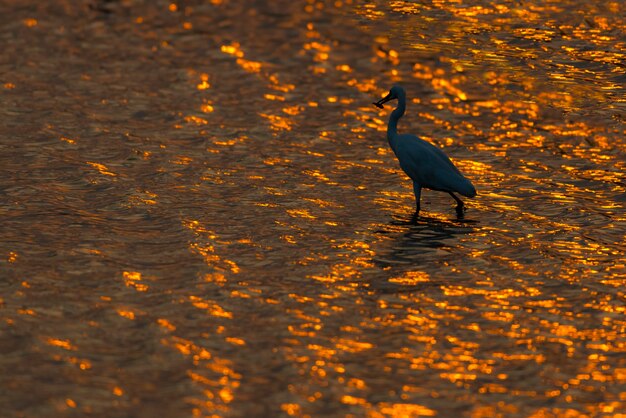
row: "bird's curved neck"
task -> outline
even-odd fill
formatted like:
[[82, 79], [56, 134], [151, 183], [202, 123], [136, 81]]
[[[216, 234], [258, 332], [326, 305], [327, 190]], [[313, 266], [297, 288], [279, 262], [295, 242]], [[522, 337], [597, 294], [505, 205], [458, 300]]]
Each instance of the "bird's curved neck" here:
[[406, 108], [406, 100], [404, 94], [400, 94], [398, 98], [398, 104], [396, 108], [391, 114], [388, 125], [387, 133], [387, 137], [391, 147], [395, 151], [396, 147], [397, 137], [397, 124], [399, 119], [404, 115]]

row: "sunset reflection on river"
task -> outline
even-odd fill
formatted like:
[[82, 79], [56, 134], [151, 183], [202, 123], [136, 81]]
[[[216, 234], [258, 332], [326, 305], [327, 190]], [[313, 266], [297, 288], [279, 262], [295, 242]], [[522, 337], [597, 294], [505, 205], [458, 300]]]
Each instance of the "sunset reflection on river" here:
[[[626, 126], [626, 27], [624, 2], [616, 1], [302, 1], [63, 1], [5, 0], [0, 7], [4, 50], [0, 57], [0, 321], [0, 404], [6, 416], [261, 417], [418, 417], [626, 417]], [[390, 109], [372, 106], [395, 82], [404, 85], [410, 102], [398, 130], [416, 134], [441, 147], [476, 186], [479, 196], [467, 200], [466, 219], [458, 220], [448, 194], [424, 191], [421, 220], [409, 226], [414, 203], [411, 183], [402, 172], [384, 136]]]

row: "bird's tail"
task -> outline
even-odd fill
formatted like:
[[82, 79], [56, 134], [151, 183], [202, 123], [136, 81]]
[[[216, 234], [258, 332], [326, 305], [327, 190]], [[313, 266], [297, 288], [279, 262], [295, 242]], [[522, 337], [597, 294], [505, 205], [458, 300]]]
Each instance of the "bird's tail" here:
[[459, 186], [457, 191], [462, 195], [469, 198], [472, 198], [476, 196], [476, 190], [472, 183], [464, 177], [462, 182], [457, 186]]

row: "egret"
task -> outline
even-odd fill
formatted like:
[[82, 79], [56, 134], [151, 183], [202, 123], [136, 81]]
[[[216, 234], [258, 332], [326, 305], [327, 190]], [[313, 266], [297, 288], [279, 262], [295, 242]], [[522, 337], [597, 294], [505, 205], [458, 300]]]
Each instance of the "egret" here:
[[405, 90], [397, 85], [392, 87], [388, 95], [373, 104], [382, 109], [384, 103], [397, 99], [399, 103], [389, 118], [387, 133], [387, 139], [398, 160], [402, 169], [412, 180], [416, 203], [416, 210], [411, 221], [415, 221], [419, 215], [421, 190], [425, 188], [437, 191], [447, 192], [457, 203], [456, 209], [458, 217], [462, 217], [465, 209], [463, 201], [454, 194], [455, 192], [470, 198], [476, 196], [476, 190], [472, 183], [462, 175], [443, 151], [426, 141], [416, 136], [408, 134], [398, 134], [397, 129], [398, 120], [404, 115], [406, 107], [406, 99]]

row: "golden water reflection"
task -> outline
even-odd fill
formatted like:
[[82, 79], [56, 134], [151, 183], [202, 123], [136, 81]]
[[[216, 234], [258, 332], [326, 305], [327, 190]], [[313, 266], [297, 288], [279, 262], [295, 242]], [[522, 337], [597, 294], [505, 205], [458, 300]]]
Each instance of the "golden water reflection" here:
[[[0, 63], [1, 164], [6, 174], [0, 182], [3, 241], [0, 247], [1, 364], [5, 370], [0, 400], [11, 416], [294, 416], [415, 417], [420, 416], [523, 417], [626, 416], [625, 265], [626, 205], [624, 101], [624, 5], [619, 2], [444, 2], [373, 1], [225, 2], [175, 2], [94, 1], [84, 6], [55, 2], [6, 2], [0, 8], [7, 45]], [[407, 224], [414, 203], [412, 189], [384, 139], [389, 111], [370, 105], [396, 82], [404, 84], [410, 100], [399, 130], [414, 133], [444, 149], [479, 189], [463, 220], [456, 219], [449, 197], [427, 190], [423, 197], [423, 217], [414, 225]]]

